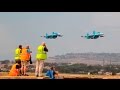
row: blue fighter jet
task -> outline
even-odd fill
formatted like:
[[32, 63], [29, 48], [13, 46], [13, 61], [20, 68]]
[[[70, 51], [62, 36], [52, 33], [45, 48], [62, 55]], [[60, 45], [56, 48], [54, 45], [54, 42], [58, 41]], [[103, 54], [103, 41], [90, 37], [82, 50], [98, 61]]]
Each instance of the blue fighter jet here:
[[101, 37], [104, 37], [104, 34], [100, 32], [93, 31], [90, 35], [90, 33], [88, 33], [84, 36], [80, 36], [83, 37], [85, 37], [87, 39], [97, 39]]
[[59, 33], [53, 32], [51, 33], [53, 34], [47, 34], [47, 32], [45, 36], [41, 36], [41, 37], [45, 37], [47, 39], [57, 39], [55, 38], [60, 37], [64, 36]]

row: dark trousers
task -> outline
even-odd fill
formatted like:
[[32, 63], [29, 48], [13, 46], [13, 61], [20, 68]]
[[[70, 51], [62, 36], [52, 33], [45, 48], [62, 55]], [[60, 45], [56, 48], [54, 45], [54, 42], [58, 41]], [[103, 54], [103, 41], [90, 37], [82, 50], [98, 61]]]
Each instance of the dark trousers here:
[[16, 62], [14, 63], [16, 63], [20, 62], [20, 73], [21, 75], [21, 61], [22, 60], [18, 59], [14, 61]]
[[29, 59], [30, 63], [31, 65], [32, 63], [31, 54], [30, 56], [30, 61]]

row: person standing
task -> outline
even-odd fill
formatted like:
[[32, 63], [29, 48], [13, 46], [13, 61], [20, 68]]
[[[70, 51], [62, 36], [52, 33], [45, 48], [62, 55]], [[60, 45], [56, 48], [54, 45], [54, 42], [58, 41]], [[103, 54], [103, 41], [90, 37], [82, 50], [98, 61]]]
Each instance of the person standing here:
[[[15, 49], [15, 55], [14, 60], [15, 58], [15, 63], [19, 63], [18, 62], [20, 63], [20, 68], [19, 69], [21, 68], [21, 61], [20, 56], [22, 52], [22, 45], [19, 45], [18, 48]], [[21, 74], [21, 70], [18, 71], [20, 71], [20, 75]]]
[[14, 58], [16, 63], [22, 60], [20, 60], [20, 55], [22, 51], [22, 45], [19, 45], [19, 47], [15, 49], [15, 57]]
[[32, 59], [31, 55], [32, 51], [31, 51], [29, 46], [27, 46], [27, 51], [29, 54], [29, 61], [31, 65], [32, 63]]
[[21, 62], [22, 68], [21, 66], [22, 75], [27, 76], [28, 76], [26, 73], [26, 69], [27, 71], [26, 67], [28, 63], [28, 62], [30, 59], [30, 55], [28, 51], [28, 46], [24, 47], [26, 48], [22, 48], [22, 52], [20, 56], [21, 56], [20, 59], [21, 57]]
[[44, 66], [44, 62], [47, 58], [47, 54], [48, 50], [45, 42], [42, 42], [42, 44], [38, 46], [37, 50], [36, 59], [36, 63], [35, 76], [38, 77], [40, 76], [41, 78], [43, 70]]

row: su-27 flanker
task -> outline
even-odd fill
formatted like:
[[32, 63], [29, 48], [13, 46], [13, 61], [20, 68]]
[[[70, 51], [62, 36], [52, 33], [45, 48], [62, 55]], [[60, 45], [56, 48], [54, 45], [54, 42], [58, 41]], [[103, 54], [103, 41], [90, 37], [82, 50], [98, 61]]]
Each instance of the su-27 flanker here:
[[47, 32], [45, 36], [40, 36], [45, 38], [48, 39], [57, 39], [55, 38], [60, 37], [64, 36], [59, 33], [53, 32], [51, 33], [53, 34], [47, 34]]
[[80, 36], [85, 38], [88, 39], [97, 39], [101, 37], [104, 37], [104, 34], [101, 32], [93, 31], [92, 33], [88, 33], [84, 36]]

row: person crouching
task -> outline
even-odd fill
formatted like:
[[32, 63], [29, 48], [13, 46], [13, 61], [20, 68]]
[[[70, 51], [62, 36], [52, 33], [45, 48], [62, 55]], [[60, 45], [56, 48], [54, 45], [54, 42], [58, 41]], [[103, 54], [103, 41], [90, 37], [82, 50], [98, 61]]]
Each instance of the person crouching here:
[[51, 67], [46, 73], [46, 77], [47, 76], [51, 79], [58, 79], [58, 73], [55, 69], [55, 67]]
[[19, 60], [17, 63], [13, 64], [13, 65], [9, 73], [9, 76], [20, 76], [21, 63]]

